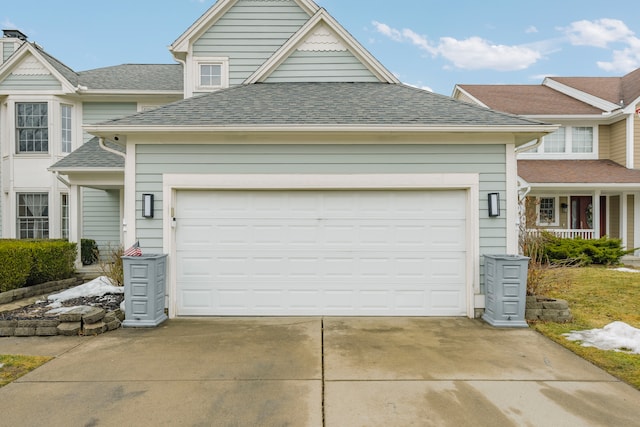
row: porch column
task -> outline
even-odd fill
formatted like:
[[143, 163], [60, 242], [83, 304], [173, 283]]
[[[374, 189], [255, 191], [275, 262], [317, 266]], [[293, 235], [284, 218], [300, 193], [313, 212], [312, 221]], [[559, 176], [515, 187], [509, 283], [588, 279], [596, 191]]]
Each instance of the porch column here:
[[627, 229], [628, 231], [628, 193], [622, 193], [621, 197], [620, 216], [621, 216], [620, 223], [620, 236], [623, 249], [624, 248], [629, 248], [627, 240], [628, 236]]
[[82, 227], [82, 210], [81, 187], [77, 185], [69, 185], [69, 241], [77, 244], [77, 252], [75, 265], [76, 269], [82, 267], [82, 264], [80, 255], [81, 251]]
[[[634, 193], [634, 235], [633, 248], [640, 248], [640, 193]], [[636, 250], [634, 253], [634, 256], [640, 256], [640, 250]]]
[[593, 220], [594, 239], [600, 238], [600, 217], [601, 205], [600, 201], [601, 191], [596, 189], [593, 196], [593, 215], [592, 222]]

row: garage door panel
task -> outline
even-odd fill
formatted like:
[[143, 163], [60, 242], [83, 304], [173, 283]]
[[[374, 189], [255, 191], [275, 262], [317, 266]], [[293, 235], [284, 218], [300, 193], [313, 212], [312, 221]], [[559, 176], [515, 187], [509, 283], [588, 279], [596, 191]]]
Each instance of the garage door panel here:
[[198, 192], [180, 191], [177, 200], [176, 254], [178, 315], [464, 315], [466, 288], [466, 197], [463, 191], [215, 191]]

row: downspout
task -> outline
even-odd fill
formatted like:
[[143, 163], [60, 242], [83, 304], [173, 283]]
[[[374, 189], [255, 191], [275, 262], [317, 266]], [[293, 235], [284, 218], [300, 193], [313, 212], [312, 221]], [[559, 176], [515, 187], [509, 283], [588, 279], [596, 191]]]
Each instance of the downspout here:
[[69, 188], [71, 187], [71, 184], [60, 175], [59, 171], [53, 171], [54, 174], [59, 181]]
[[108, 147], [105, 144], [105, 140], [103, 137], [99, 137], [99, 146], [104, 150], [117, 155], [125, 159], [126, 159], [126, 154]]

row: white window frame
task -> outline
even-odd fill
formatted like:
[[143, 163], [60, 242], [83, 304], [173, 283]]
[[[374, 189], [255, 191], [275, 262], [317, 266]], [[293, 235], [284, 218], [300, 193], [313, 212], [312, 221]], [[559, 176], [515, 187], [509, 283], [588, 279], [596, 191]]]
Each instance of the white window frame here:
[[62, 239], [68, 240], [70, 231], [70, 222], [69, 199], [69, 194], [64, 192], [60, 194], [60, 235]]
[[[565, 152], [552, 152], [554, 153], [545, 152], [545, 137], [536, 151], [530, 151], [521, 153], [517, 156], [522, 159], [598, 159], [599, 155], [599, 126], [591, 124], [573, 124], [569, 125], [563, 125], [565, 133]], [[593, 136], [592, 147], [592, 152], [573, 152], [573, 134], [574, 128], [591, 128]]]
[[[229, 57], [203, 57], [195, 59], [194, 68], [195, 75], [194, 76], [195, 90], [200, 92], [203, 91], [214, 91], [230, 87], [229, 86]], [[201, 67], [207, 65], [219, 65], [221, 68], [221, 80], [220, 85], [201, 85]]]
[[[61, 153], [67, 154], [71, 152], [73, 145], [73, 135], [74, 131], [73, 127], [74, 121], [74, 110], [73, 105], [61, 103], [60, 106], [60, 136], [61, 140], [60, 145]], [[65, 110], [69, 113], [65, 116]]]
[[[536, 196], [536, 224], [539, 226], [559, 226], [559, 196], [542, 196]], [[542, 199], [552, 199], [554, 204], [554, 213], [553, 211], [554, 217], [553, 222], [545, 222], [541, 221], [540, 209], [542, 204]]]
[[[51, 205], [48, 192], [18, 192], [16, 195], [16, 235], [18, 239], [47, 239], [51, 237], [50, 217], [51, 219], [50, 212]], [[21, 196], [36, 196], [43, 197], [46, 201], [46, 215], [20, 215], [20, 210], [23, 205], [20, 202]], [[33, 228], [41, 232], [33, 232], [29, 233], [29, 228], [22, 229], [22, 225], [27, 225], [22, 221], [31, 221], [34, 226], [40, 224], [40, 226]], [[23, 237], [23, 229], [27, 235]]]
[[[15, 102], [13, 105], [14, 110], [15, 130], [15, 153], [19, 155], [36, 155], [49, 154], [51, 149], [51, 106], [49, 102], [43, 101], [20, 100]], [[18, 124], [19, 120], [19, 115], [18, 110], [20, 105], [26, 105], [24, 104], [41, 105], [45, 105], [47, 110], [47, 121], [46, 126], [39, 127], [31, 126], [24, 126], [20, 127]], [[47, 134], [46, 140], [47, 150], [20, 150], [20, 129], [46, 129]], [[44, 141], [40, 141], [41, 147]]]

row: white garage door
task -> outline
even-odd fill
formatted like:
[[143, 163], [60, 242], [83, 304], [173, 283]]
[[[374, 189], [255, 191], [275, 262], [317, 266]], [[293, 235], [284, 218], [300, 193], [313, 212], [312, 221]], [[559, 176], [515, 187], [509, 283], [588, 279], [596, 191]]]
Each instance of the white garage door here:
[[176, 260], [177, 276], [177, 315], [374, 315], [465, 316], [465, 223], [466, 199], [464, 191], [179, 191], [177, 198]]

